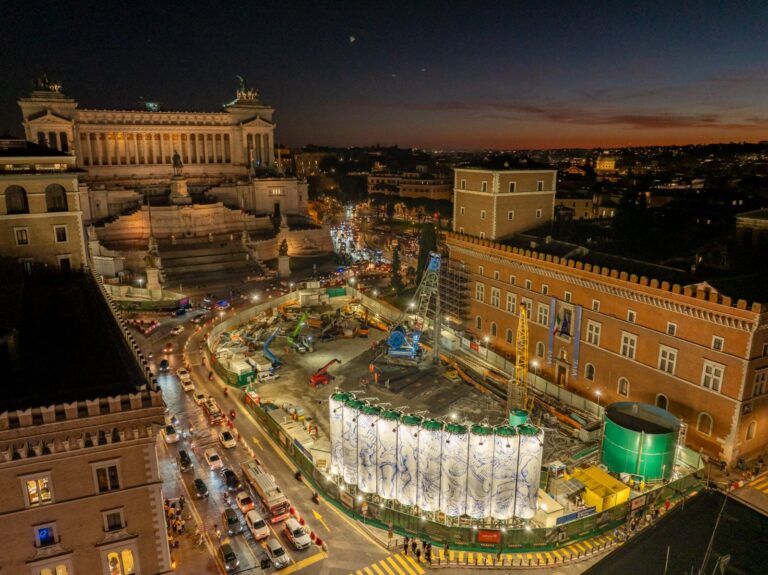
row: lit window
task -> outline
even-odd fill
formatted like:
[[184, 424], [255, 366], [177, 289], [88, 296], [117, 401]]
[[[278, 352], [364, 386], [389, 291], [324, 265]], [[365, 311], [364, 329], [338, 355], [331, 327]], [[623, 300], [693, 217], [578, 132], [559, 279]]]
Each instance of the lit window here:
[[724, 374], [725, 366], [709, 361], [705, 360], [702, 375], [702, 386], [717, 392], [721, 390]]
[[637, 336], [627, 333], [622, 333], [622, 339], [620, 351], [620, 354], [625, 357], [631, 359], [635, 359], [636, 344], [637, 340]]
[[516, 294], [507, 291], [506, 302], [506, 311], [514, 314], [517, 310], [516, 298]]
[[538, 304], [537, 315], [537, 322], [543, 326], [547, 326], [549, 322], [549, 307], [545, 304]]
[[124, 549], [120, 551], [111, 551], [106, 554], [106, 566], [108, 570], [108, 575], [135, 575], [136, 571], [133, 551], [130, 549]]
[[27, 228], [16, 228], [15, 231], [16, 245], [20, 246], [29, 244], [29, 237]]
[[29, 507], [47, 504], [52, 502], [53, 499], [51, 487], [50, 473], [44, 475], [34, 476], [28, 476], [22, 479], [25, 491], [27, 506]]
[[697, 431], [702, 434], [708, 436], [712, 434], [713, 430], [713, 421], [712, 416], [705, 412], [701, 412], [698, 416], [697, 421]]
[[69, 565], [62, 563], [57, 565], [40, 569], [37, 575], [70, 575]]
[[716, 351], [723, 351], [724, 347], [724, 338], [722, 337], [717, 336], [713, 336], [712, 345], [712, 349]]
[[67, 242], [67, 226], [54, 226], [55, 241], [58, 243], [63, 243]]
[[595, 368], [593, 364], [589, 363], [585, 365], [585, 379], [586, 379], [590, 381], [594, 381], [595, 377]]
[[490, 305], [494, 307], [500, 307], [500, 291], [498, 288], [492, 287], [491, 290], [491, 300]]
[[676, 364], [677, 350], [664, 346], [660, 346], [658, 369], [667, 373], [674, 374]]
[[42, 525], [38, 525], [34, 527], [35, 543], [35, 547], [45, 547], [56, 544], [58, 540], [55, 522]]
[[476, 286], [475, 299], [478, 301], [484, 302], [485, 286], [481, 283], [477, 283]]
[[627, 397], [629, 396], [629, 386], [630, 388], [629, 382], [626, 378], [622, 377], [618, 381], [617, 392], [620, 396]]
[[601, 324], [590, 320], [587, 325], [587, 343], [592, 345], [599, 346], [600, 342]]
[[667, 328], [666, 333], [671, 336], [675, 336], [676, 334], [677, 325], [671, 322], [667, 322]]
[[120, 489], [120, 475], [118, 465], [116, 462], [94, 465], [93, 469], [96, 488], [99, 493], [103, 493]]

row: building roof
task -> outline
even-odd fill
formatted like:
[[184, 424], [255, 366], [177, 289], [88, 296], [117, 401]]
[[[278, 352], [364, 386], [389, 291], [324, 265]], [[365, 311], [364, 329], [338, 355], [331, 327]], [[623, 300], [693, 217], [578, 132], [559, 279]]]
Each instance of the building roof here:
[[457, 166], [456, 170], [467, 169], [474, 169], [500, 171], [538, 170], [557, 171], [556, 167], [552, 166], [526, 158], [502, 156], [495, 157], [491, 157], [479, 162], [474, 162], [465, 166]]
[[0, 271], [4, 280], [0, 296], [0, 323], [2, 333], [17, 332], [16, 353], [10, 352], [7, 346], [0, 345], [0, 372], [2, 376], [3, 393], [0, 397], [0, 412], [94, 399], [128, 393], [134, 393], [147, 382], [140, 367], [136, 362], [95, 280], [89, 275], [74, 274], [64, 275], [57, 272], [35, 268], [31, 276], [25, 276], [16, 262], [0, 260]]
[[53, 148], [44, 147], [32, 142], [23, 139], [11, 138], [0, 139], [0, 157], [72, 157], [71, 155]]

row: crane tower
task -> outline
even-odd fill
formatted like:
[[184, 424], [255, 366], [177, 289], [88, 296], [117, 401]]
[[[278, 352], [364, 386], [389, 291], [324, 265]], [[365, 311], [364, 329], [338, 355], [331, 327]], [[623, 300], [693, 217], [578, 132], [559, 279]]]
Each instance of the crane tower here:
[[528, 410], [528, 392], [527, 388], [528, 384], [528, 329], [527, 310], [525, 306], [521, 304], [516, 337], [516, 360], [515, 364], [514, 377], [509, 380], [507, 390], [507, 412], [510, 413], [516, 410]]

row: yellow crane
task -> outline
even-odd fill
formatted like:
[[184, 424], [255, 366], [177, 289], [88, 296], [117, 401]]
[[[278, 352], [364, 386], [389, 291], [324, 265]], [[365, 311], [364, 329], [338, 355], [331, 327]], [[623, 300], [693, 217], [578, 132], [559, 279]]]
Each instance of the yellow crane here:
[[516, 336], [516, 357], [514, 377], [509, 380], [507, 391], [507, 410], [508, 414], [516, 410], [529, 410], [528, 392], [527, 388], [528, 384], [528, 327], [527, 310], [525, 305], [521, 305], [520, 310]]

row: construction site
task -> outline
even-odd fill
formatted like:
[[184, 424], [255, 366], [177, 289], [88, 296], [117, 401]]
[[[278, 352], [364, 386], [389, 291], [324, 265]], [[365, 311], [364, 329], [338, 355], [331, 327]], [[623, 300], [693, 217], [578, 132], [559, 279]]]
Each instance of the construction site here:
[[408, 534], [421, 533], [433, 540], [469, 547], [488, 547], [488, 541], [501, 548], [551, 548], [607, 530], [629, 529], [633, 515], [657, 512], [696, 488], [703, 464], [698, 454], [684, 447], [685, 429], [674, 416], [654, 406], [626, 402], [603, 407], [530, 373], [526, 311], [523, 307], [515, 341], [515, 358], [500, 357], [481, 342], [466, 339], [458, 327], [467, 319], [468, 275], [459, 263], [443, 266], [439, 255], [433, 253], [422, 279], [405, 311], [351, 288], [322, 288], [312, 283], [277, 300], [250, 308], [212, 328], [207, 351], [212, 367], [229, 384], [241, 388], [244, 401], [295, 443], [286, 449], [306, 476], [325, 497], [353, 516]]

